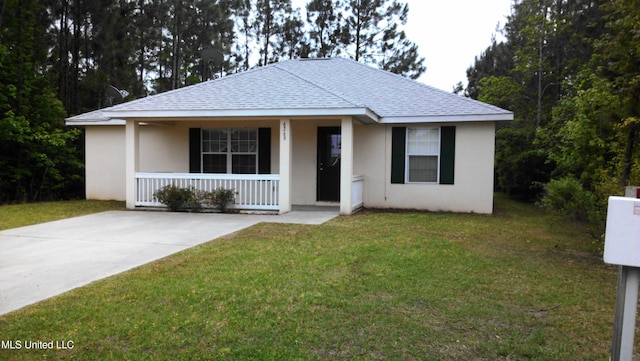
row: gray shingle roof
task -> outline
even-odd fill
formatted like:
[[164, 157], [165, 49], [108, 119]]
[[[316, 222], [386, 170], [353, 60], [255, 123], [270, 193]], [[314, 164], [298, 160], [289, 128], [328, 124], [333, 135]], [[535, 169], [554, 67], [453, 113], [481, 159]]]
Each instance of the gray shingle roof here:
[[355, 104], [368, 107], [381, 117], [405, 117], [455, 115], [471, 115], [509, 113], [501, 108], [443, 91], [398, 75], [347, 59], [333, 58], [328, 61], [309, 60], [289, 61], [278, 64], [279, 68], [306, 79], [320, 87], [340, 96]]
[[500, 108], [440, 90], [395, 74], [342, 58], [304, 59], [290, 60], [236, 74], [121, 104], [95, 112], [85, 113], [68, 119], [69, 124], [88, 122], [92, 119], [103, 122], [105, 118], [135, 118], [214, 116], [257, 116], [352, 115], [364, 120], [386, 122], [454, 120], [508, 120], [513, 118], [513, 113]]

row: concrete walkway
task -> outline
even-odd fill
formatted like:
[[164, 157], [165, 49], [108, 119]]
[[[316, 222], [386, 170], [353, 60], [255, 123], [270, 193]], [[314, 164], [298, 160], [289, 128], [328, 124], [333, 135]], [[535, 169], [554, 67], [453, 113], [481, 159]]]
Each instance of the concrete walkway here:
[[335, 208], [321, 209], [298, 210], [284, 215], [260, 215], [156, 212], [148, 211], [111, 211], [30, 226], [0, 231], [0, 315], [4, 314], [106, 277], [111, 276], [186, 249], [263, 222], [307, 224], [321, 224], [337, 216], [339, 211]]

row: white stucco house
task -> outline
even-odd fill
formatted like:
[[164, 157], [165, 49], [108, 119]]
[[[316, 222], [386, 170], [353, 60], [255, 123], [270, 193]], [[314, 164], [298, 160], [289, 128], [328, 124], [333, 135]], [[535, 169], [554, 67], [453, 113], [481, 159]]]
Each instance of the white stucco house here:
[[295, 205], [339, 204], [342, 214], [350, 214], [359, 207], [417, 209], [435, 211], [493, 213], [494, 156], [496, 123], [513, 119], [513, 113], [497, 107], [442, 91], [412, 80], [347, 59], [330, 58], [289, 60], [68, 118], [66, 125], [84, 127], [86, 131], [86, 198], [126, 200], [127, 208], [160, 205], [153, 196], [154, 191], [170, 183], [206, 189], [233, 188], [237, 193], [236, 208], [287, 213]]

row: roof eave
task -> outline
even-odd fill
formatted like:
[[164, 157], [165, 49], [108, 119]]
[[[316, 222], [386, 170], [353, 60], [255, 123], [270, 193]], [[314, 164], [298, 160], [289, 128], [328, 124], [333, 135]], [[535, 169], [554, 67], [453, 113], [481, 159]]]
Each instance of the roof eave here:
[[103, 112], [104, 116], [120, 119], [134, 119], [141, 120], [164, 119], [183, 119], [187, 120], [209, 118], [254, 118], [258, 117], [279, 118], [311, 117], [314, 116], [333, 116], [337, 117], [346, 116], [351, 116], [365, 123], [375, 123], [379, 121], [379, 116], [368, 108], [363, 107], [361, 108], [311, 108], [271, 109], [234, 109], [212, 110], [157, 110], [153, 111], [145, 110], [121, 110], [107, 111]]
[[379, 123], [384, 124], [419, 123], [437, 123], [460, 122], [490, 122], [509, 121], [513, 120], [514, 116], [512, 112], [503, 112], [505, 113], [485, 114], [475, 114], [453, 115], [418, 116], [410, 116], [404, 117], [400, 116], [392, 117], [382, 117], [379, 119]]
[[88, 119], [66, 119], [65, 124], [67, 126], [83, 126], [106, 125], [126, 125], [126, 121], [123, 119], [114, 119], [106, 118], [104, 119], [92, 119], [94, 120]]

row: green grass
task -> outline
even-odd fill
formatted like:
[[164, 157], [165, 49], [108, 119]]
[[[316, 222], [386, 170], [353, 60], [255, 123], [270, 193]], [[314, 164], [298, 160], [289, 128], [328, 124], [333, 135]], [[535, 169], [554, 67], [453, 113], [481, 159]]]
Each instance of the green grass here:
[[0, 350], [0, 359], [17, 360], [50, 359], [151, 360], [577, 360], [608, 360], [615, 296], [616, 268], [604, 265], [597, 249], [579, 227], [544, 213], [532, 206], [516, 203], [498, 195], [494, 216], [365, 211], [351, 217], [340, 217], [321, 226], [261, 224], [254, 227], [0, 317], [0, 340], [74, 340], [73, 350]]
[[93, 201], [80, 200], [76, 201], [48, 202], [8, 205], [0, 205], [0, 230], [8, 229], [51, 221], [110, 210], [119, 209], [124, 209], [124, 202], [112, 201]]

